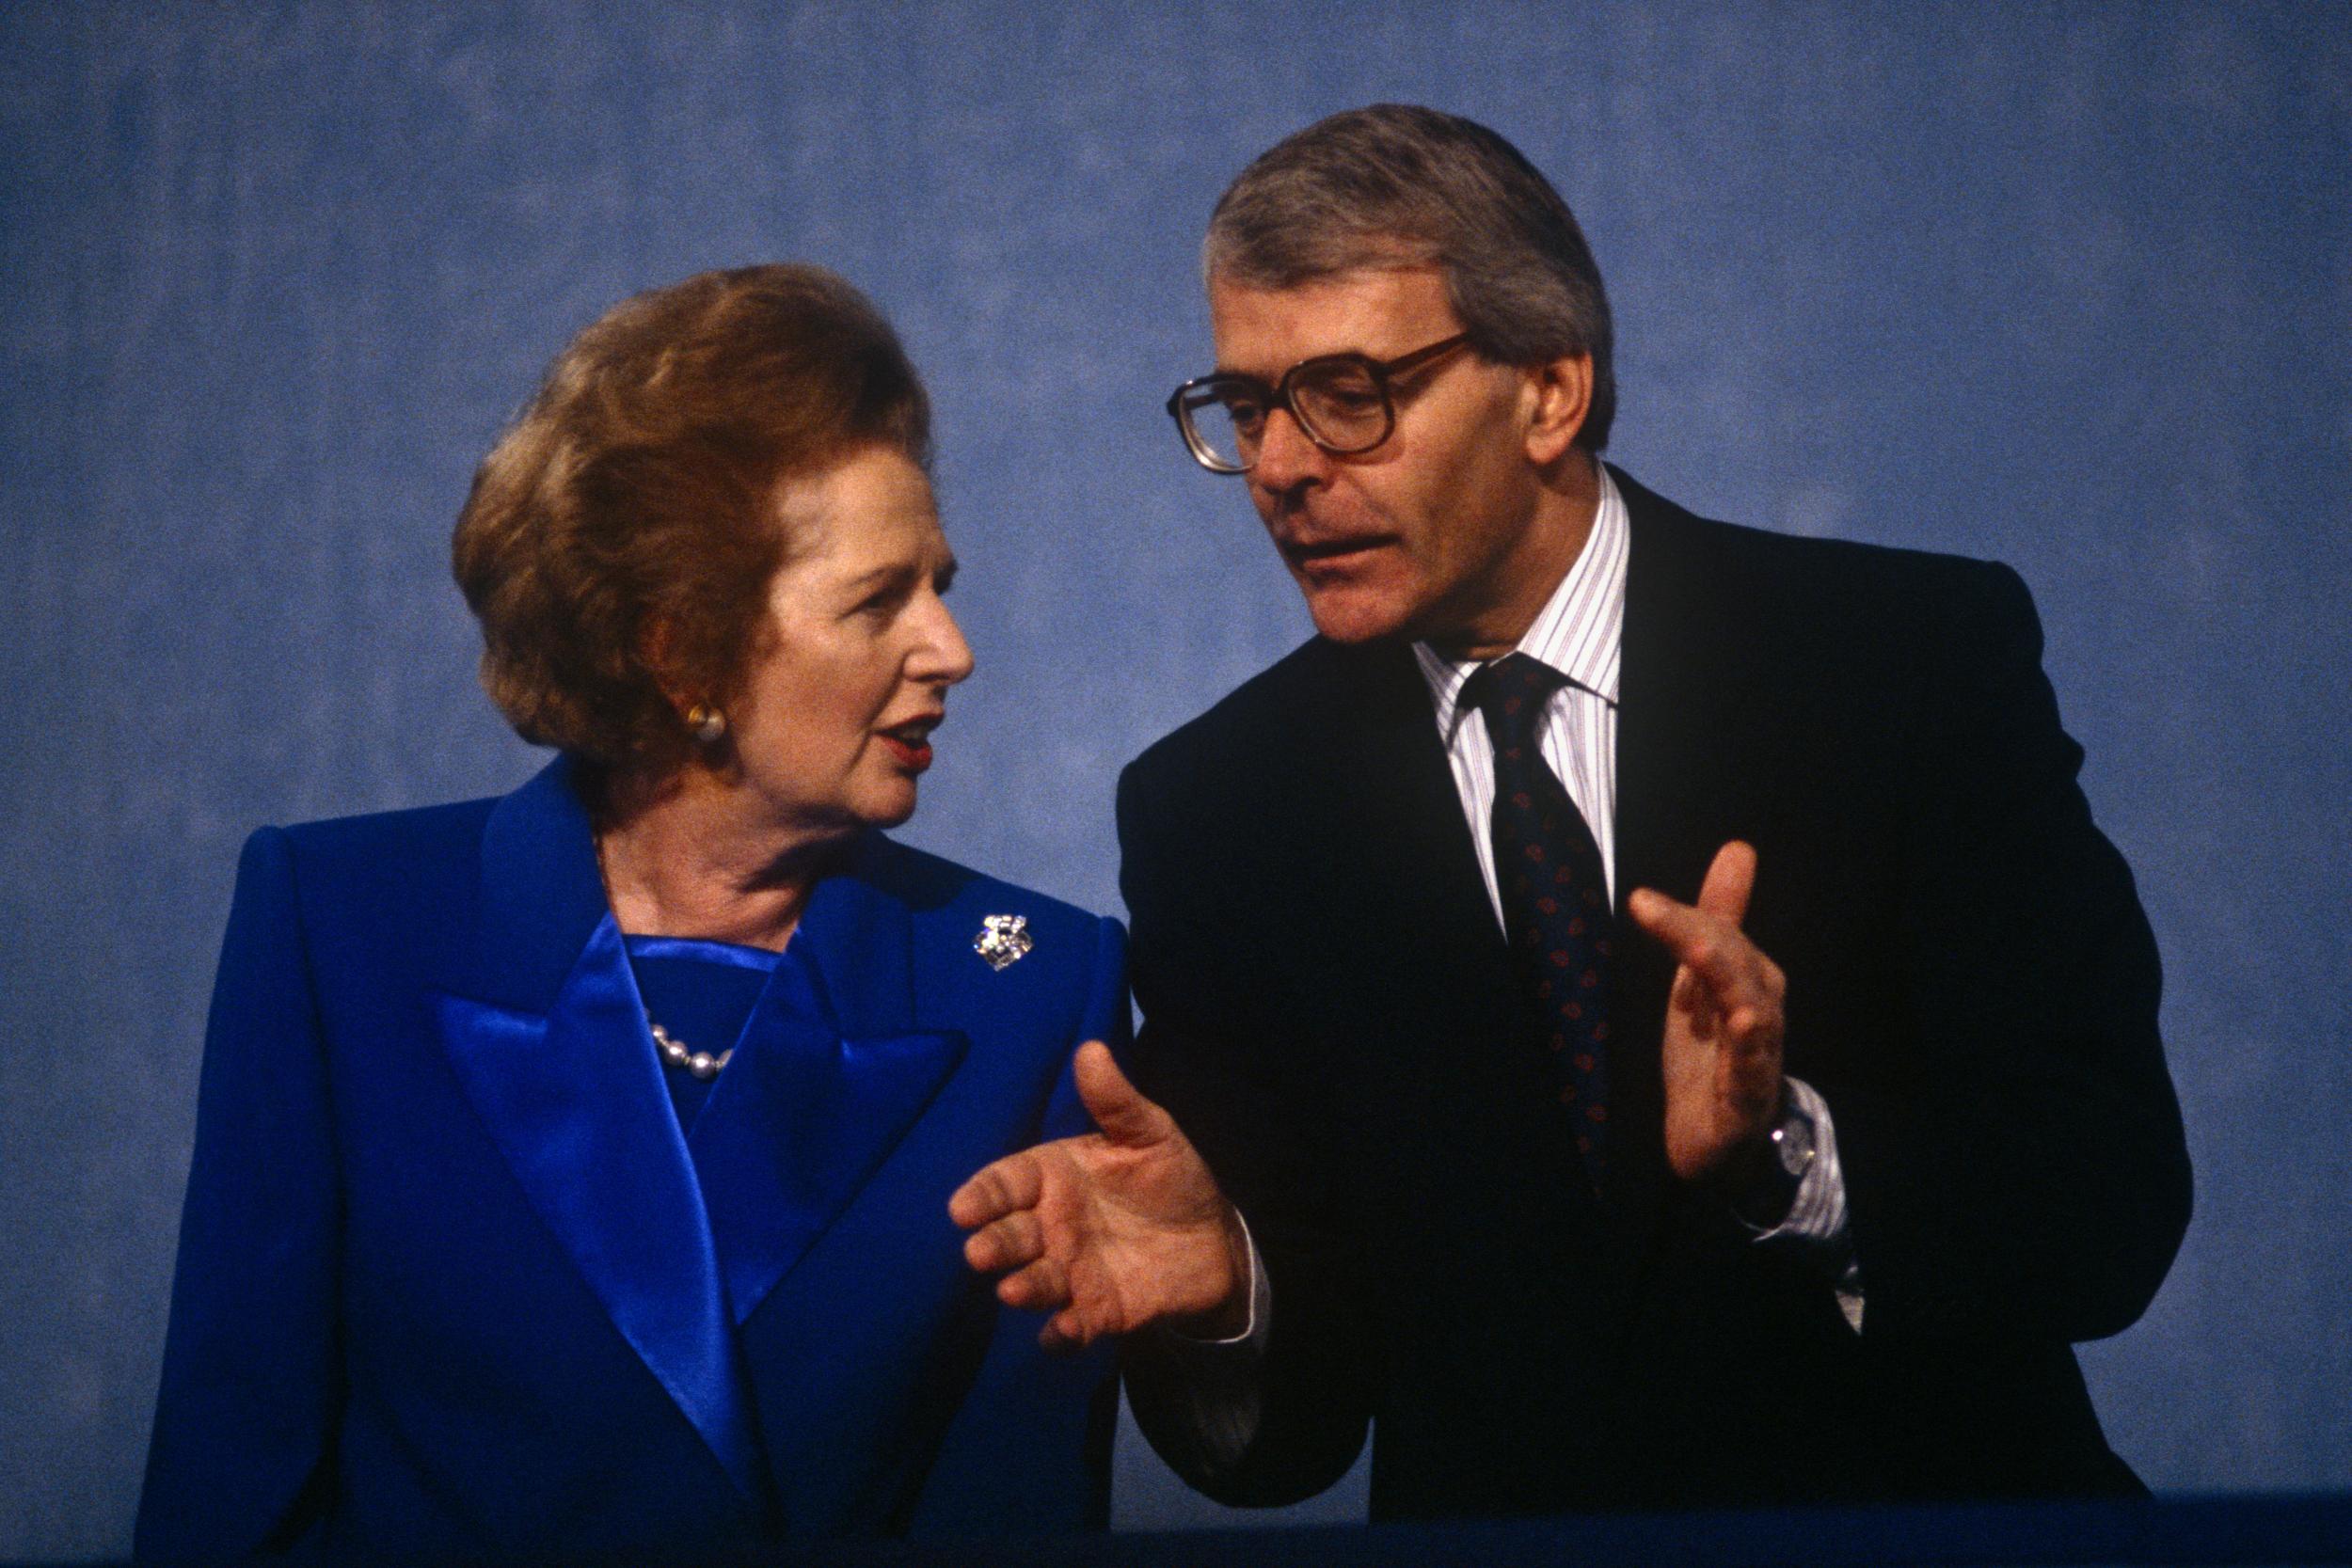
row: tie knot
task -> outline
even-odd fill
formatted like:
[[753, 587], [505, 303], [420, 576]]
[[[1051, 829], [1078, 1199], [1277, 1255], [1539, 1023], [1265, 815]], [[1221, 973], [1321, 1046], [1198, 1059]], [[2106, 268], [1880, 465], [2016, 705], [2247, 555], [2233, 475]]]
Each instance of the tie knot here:
[[1472, 672], [1458, 694], [1456, 706], [1480, 710], [1485, 719], [1490, 740], [1498, 749], [1524, 744], [1534, 736], [1540, 714], [1553, 693], [1568, 683], [1565, 675], [1528, 655], [1516, 652]]

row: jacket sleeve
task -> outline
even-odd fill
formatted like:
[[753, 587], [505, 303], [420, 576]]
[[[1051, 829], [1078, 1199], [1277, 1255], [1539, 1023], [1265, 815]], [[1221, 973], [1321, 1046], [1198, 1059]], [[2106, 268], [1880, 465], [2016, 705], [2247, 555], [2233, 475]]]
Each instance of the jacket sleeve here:
[[2061, 729], [2053, 692], [2041, 669], [2042, 634], [2028, 594], [2012, 571], [1978, 568], [1931, 637], [1920, 700], [1902, 920], [1915, 1060], [1902, 1078], [1830, 1089], [1848, 1182], [1854, 1246], [1869, 1293], [1866, 1340], [1954, 1336], [2078, 1340], [2120, 1332], [2143, 1311], [2168, 1270], [2188, 1220], [2192, 1190], [2181, 1120], [2158, 1033], [2159, 959], [2127, 865], [2095, 826], [2076, 780], [2082, 751]]
[[1369, 1422], [1376, 1360], [1357, 1282], [1362, 1275], [1310, 1142], [1301, 1137], [1271, 1043], [1249, 1028], [1248, 998], [1259, 985], [1249, 943], [1231, 941], [1220, 896], [1191, 854], [1208, 825], [1185, 821], [1197, 796], [1152, 767], [1158, 757], [1131, 767], [1121, 780], [1119, 801], [1123, 889], [1134, 926], [1133, 979], [1145, 1020], [1135, 1046], [1135, 1082], [1175, 1117], [1247, 1221], [1265, 1271], [1271, 1311], [1257, 1388], [1255, 1431], [1235, 1459], [1220, 1465], [1208, 1459], [1195, 1416], [1202, 1402], [1177, 1396], [1183, 1363], [1155, 1354], [1152, 1336], [1136, 1336], [1125, 1351], [1126, 1390], [1138, 1425], [1160, 1456], [1189, 1484], [1229, 1506], [1276, 1506], [1312, 1497], [1343, 1476], [1362, 1447]]
[[332, 1481], [332, 1433], [341, 1399], [335, 1304], [340, 1213], [322, 1039], [301, 933], [290, 843], [282, 831], [262, 829], [246, 844], [210, 1013], [200, 1080], [194, 1156], [183, 1215], [162, 1379], [135, 1536], [135, 1557], [152, 1562], [220, 1561], [294, 1549], [314, 1535]]

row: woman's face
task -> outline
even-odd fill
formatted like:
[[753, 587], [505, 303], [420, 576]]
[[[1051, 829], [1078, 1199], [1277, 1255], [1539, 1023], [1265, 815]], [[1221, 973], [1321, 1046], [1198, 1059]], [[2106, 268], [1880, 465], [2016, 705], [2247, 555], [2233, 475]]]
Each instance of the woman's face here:
[[771, 587], [764, 644], [727, 716], [742, 779], [780, 828], [823, 833], [904, 822], [915, 809], [917, 778], [930, 763], [930, 733], [943, 719], [945, 692], [973, 670], [972, 654], [942, 598], [956, 569], [927, 478], [917, 465], [896, 449], [862, 447], [823, 473], [785, 486], [777, 502], [791, 546]]

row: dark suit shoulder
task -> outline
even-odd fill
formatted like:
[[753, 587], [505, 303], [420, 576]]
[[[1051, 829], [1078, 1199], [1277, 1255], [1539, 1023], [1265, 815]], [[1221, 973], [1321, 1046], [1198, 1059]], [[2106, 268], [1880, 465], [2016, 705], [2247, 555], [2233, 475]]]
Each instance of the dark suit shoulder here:
[[1321, 761], [1374, 711], [1392, 712], [1400, 702], [1426, 713], [1426, 691], [1408, 646], [1399, 643], [1342, 645], [1318, 637], [1309, 641], [1150, 747], [1130, 765], [1120, 781], [1121, 812], [1171, 810], [1184, 816], [1202, 813], [1227, 818], [1273, 794], [1283, 797], [1325, 784]]
[[1261, 744], [1295, 722], [1297, 715], [1329, 689], [1344, 663], [1343, 650], [1315, 636], [1145, 750], [1133, 765], [1148, 772], [1169, 767], [1186, 768]]
[[[1691, 595], [1743, 600], [1766, 620], [1851, 631], [1875, 625], [1890, 635], [1916, 637], [1923, 613], [1940, 624], [1954, 607], [1994, 601], [2010, 608], [2028, 601], [2013, 570], [1996, 562], [1856, 541], [1797, 536], [1699, 516], [1612, 468], [1632, 517], [1634, 571], [1670, 578], [1677, 600]], [[1409, 651], [1402, 645], [1342, 646], [1316, 636], [1147, 749], [1132, 766], [1146, 789], [1162, 774], [1198, 784], [1264, 768], [1264, 758], [1295, 750], [1305, 736], [1413, 669]]]
[[1858, 541], [1794, 535], [1699, 516], [1612, 468], [1633, 523], [1632, 573], [1661, 573], [1679, 586], [1707, 589], [1748, 601], [1791, 618], [1887, 623], [1894, 628], [1913, 624], [1920, 609], [1958, 601], [2014, 600], [2023, 596], [2022, 584], [2013, 570], [2002, 563], [1956, 555]]

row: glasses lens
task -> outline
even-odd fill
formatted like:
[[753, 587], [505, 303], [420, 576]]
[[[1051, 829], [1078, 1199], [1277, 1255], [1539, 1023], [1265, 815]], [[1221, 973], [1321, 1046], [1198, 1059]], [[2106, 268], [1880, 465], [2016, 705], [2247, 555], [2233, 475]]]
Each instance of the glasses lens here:
[[1377, 375], [1366, 366], [1347, 361], [1304, 365], [1292, 379], [1292, 403], [1314, 436], [1326, 449], [1342, 453], [1365, 451], [1378, 444], [1389, 433], [1391, 415], [1390, 404]]
[[1264, 388], [1245, 382], [1209, 382], [1185, 391], [1179, 400], [1179, 409], [1189, 443], [1210, 467], [1225, 471], [1242, 471], [1256, 461], [1266, 413]]

